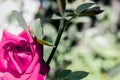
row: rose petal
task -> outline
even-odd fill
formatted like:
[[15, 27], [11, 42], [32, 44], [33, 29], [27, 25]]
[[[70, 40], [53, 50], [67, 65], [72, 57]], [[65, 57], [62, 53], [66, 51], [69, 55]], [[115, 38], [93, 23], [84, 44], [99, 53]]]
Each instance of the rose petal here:
[[[0, 68], [7, 69], [8, 65], [7, 67], [7, 61], [8, 59], [7, 60], [8, 56], [8, 52], [16, 47], [15, 46], [16, 43], [15, 43], [10, 40], [7, 41], [1, 42], [0, 43]], [[11, 48], [11, 46], [12, 46], [12, 47]]]
[[46, 76], [44, 75], [39, 74], [38, 79], [39, 80], [46, 80]]
[[26, 40], [24, 38], [17, 36], [6, 31], [3, 31], [3, 35], [1, 41], [1, 42], [11, 40], [17, 42], [21, 41], [22, 40]]
[[40, 64], [39, 63], [37, 64], [36, 65], [33, 71], [30, 79], [29, 80], [43, 80], [44, 77], [42, 77], [39, 79], [38, 79], [39, 77], [38, 78], [40, 68]]
[[25, 30], [21, 32], [18, 36], [22, 37], [23, 38], [27, 40], [25, 41], [29, 41], [32, 42], [33, 40], [31, 36], [30, 36]]
[[0, 42], [0, 68], [2, 68], [2, 69], [7, 67], [6, 63], [4, 61], [4, 49], [2, 48], [3, 44], [3, 43]]
[[1, 80], [18, 80], [18, 79], [14, 77], [14, 76], [7, 72], [1, 77]]
[[13, 70], [17, 70], [21, 75], [22, 73], [22, 71], [16, 62], [13, 57], [13, 53], [8, 52], [10, 53], [8, 53], [9, 57], [9, 63], [8, 63], [11, 67]]
[[37, 53], [35, 53], [35, 56], [34, 54], [33, 59], [30, 65], [26, 71], [26, 73], [31, 73], [33, 70], [35, 66], [38, 62], [39, 58]]
[[32, 54], [31, 56], [28, 52], [24, 53], [26, 52], [22, 53], [20, 53], [14, 54], [15, 59], [17, 64], [18, 64], [22, 71], [23, 72], [27, 71], [26, 70], [29, 66], [32, 60]]
[[[7, 72], [5, 73], [4, 74], [1, 78], [0, 76], [1, 80], [27, 80], [32, 76], [30, 74], [26, 74], [21, 77], [16, 77], [11, 74], [12, 73]], [[33, 80], [34, 80], [34, 79], [33, 78]]]
[[[47, 74], [48, 73], [50, 68], [49, 67], [45, 62], [43, 59], [43, 45], [38, 44], [37, 42], [32, 39], [31, 35], [29, 35], [25, 30], [22, 32], [17, 36], [10, 33], [6, 31], [3, 31], [3, 35], [2, 40], [0, 43], [0, 72], [5, 74], [0, 74], [0, 80], [46, 80], [46, 78], [45, 74]], [[6, 68], [5, 70], [1, 70], [4, 68]], [[10, 44], [7, 43], [9, 42]], [[6, 48], [5, 46], [6, 44]]]

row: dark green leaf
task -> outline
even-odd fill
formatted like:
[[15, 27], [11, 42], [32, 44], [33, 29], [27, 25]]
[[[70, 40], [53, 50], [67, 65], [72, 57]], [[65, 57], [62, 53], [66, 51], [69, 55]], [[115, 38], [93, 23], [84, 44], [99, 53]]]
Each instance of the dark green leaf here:
[[77, 0], [68, 0], [68, 3], [72, 3], [76, 1]]
[[72, 72], [72, 73], [68, 75], [66, 79], [71, 80], [79, 80], [85, 78], [89, 73], [88, 72], [80, 71], [74, 71], [76, 72]]
[[77, 7], [76, 12], [77, 16], [78, 15], [83, 11], [87, 9], [96, 3], [86, 3], [84, 4], [83, 4]]
[[98, 14], [104, 11], [102, 10], [101, 10], [99, 6], [95, 6], [97, 7], [93, 7], [85, 11], [90, 11], [96, 13], [94, 14]]
[[65, 70], [61, 72], [58, 74], [59, 79], [60, 78], [64, 78], [69, 75], [72, 71], [70, 70]]
[[82, 12], [80, 12], [82, 13], [78, 15], [80, 16], [93, 16], [99, 14], [103, 12], [104, 11], [99, 9], [101, 8], [97, 6], [98, 7], [95, 7], [85, 10]]
[[64, 12], [65, 17], [71, 16], [75, 15], [73, 11], [74, 10], [65, 10], [65, 14]]
[[55, 12], [56, 15], [62, 17], [61, 13], [59, 12]]
[[60, 19], [73, 16], [75, 15], [73, 11], [71, 10], [65, 10], [63, 15], [62, 16], [60, 12], [55, 12], [52, 17], [52, 19]]

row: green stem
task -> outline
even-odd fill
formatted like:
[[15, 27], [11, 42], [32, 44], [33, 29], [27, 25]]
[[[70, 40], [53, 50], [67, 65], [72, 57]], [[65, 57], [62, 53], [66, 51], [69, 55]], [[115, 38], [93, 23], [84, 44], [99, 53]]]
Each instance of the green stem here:
[[54, 46], [49, 57], [47, 61], [48, 66], [49, 65], [54, 55], [60, 41], [62, 34], [66, 28], [67, 26], [70, 22], [75, 16], [74, 16], [71, 18], [64, 24], [64, 19], [63, 17], [60, 21], [60, 25], [59, 28], [60, 26], [59, 30], [56, 40], [54, 44], [55, 48]]
[[68, 25], [72, 19], [76, 17], [76, 15], [73, 15], [64, 25], [64, 31], [68, 26]]

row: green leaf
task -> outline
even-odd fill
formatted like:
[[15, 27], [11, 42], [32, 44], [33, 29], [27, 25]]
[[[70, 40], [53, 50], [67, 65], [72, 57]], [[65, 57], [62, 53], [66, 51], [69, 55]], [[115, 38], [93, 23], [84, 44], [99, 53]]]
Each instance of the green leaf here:
[[53, 14], [51, 19], [55, 20], [59, 20], [63, 18], [64, 17], [59, 16], [55, 14]]
[[41, 25], [41, 20], [40, 19], [36, 19], [30, 26], [31, 28], [33, 38], [35, 36], [38, 38], [42, 39], [43, 37], [42, 31], [43, 33]]
[[69, 75], [72, 71], [70, 70], [64, 70], [58, 74], [58, 78], [64, 78]]
[[89, 9], [84, 10], [79, 16], [93, 16], [99, 14], [103, 12], [103, 10], [99, 9], [101, 8], [97, 6]]
[[63, 15], [62, 16], [60, 12], [55, 12], [56, 15], [62, 17]]
[[96, 15], [95, 12], [89, 11], [88, 12], [82, 13], [78, 16], [95, 16]]
[[76, 12], [77, 16], [78, 15], [83, 11], [87, 9], [96, 3], [85, 3], [77, 7]]
[[23, 30], [24, 28], [28, 33], [28, 29], [27, 24], [24, 19], [21, 12], [19, 12], [15, 10], [14, 11], [13, 9], [12, 14], [16, 19], [20, 25], [22, 28], [23, 26]]
[[60, 12], [56, 12], [52, 15], [52, 19], [62, 19], [62, 18], [66, 19], [67, 17], [71, 17], [75, 15], [73, 11], [71, 10], [65, 10], [63, 15], [62, 16]]
[[79, 80], [85, 78], [89, 73], [88, 72], [80, 71], [74, 71], [76, 72], [72, 72], [72, 73], [68, 75], [66, 79], [71, 80]]
[[73, 11], [74, 10], [65, 10], [65, 14], [64, 12], [65, 17], [70, 17], [75, 15]]

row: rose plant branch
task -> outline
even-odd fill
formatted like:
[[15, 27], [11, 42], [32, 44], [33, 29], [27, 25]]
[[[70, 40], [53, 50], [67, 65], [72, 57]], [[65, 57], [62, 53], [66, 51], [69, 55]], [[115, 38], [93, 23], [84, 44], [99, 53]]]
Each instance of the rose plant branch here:
[[[94, 16], [101, 13], [102, 12], [104, 11], [99, 9], [101, 8], [100, 7], [96, 7], [96, 6], [91, 8], [89, 8], [95, 4], [96, 3], [87, 3], [80, 5], [76, 8], [75, 12], [70, 13], [66, 15], [65, 14], [65, 10], [64, 10], [62, 15], [62, 19], [60, 19], [60, 29], [59, 29], [57, 37], [54, 45], [55, 47], [54, 46], [49, 57], [47, 61], [48, 66], [49, 65], [54, 55], [60, 41], [62, 35], [64, 31], [67, 27], [70, 21], [77, 16], [79, 17], [86, 16]], [[67, 21], [64, 25], [64, 18], [69, 16], [73, 16]], [[62, 1], [58, 4], [62, 6], [61, 4], [62, 2], [63, 5], [64, 3], [63, 4]], [[61, 7], [59, 7], [60, 9], [61, 11]], [[62, 11], [58, 12], [61, 13], [61, 12]]]
[[54, 46], [51, 52], [49, 58], [48, 56], [47, 64], [49, 65], [53, 57], [58, 46], [60, 40], [63, 32], [63, 28], [60, 27], [63, 27], [64, 21], [64, 19], [61, 19], [60, 22], [60, 26], [58, 34], [56, 40], [54, 44], [55, 48]]
[[60, 21], [60, 24], [58, 34], [54, 44], [55, 48], [54, 46], [51, 52], [49, 58], [48, 56], [47, 64], [49, 65], [52, 59], [53, 58], [56, 51], [61, 38], [64, 31], [67, 27], [71, 20], [75, 17], [77, 16], [76, 15], [72, 16], [64, 25], [64, 19], [63, 17]]

